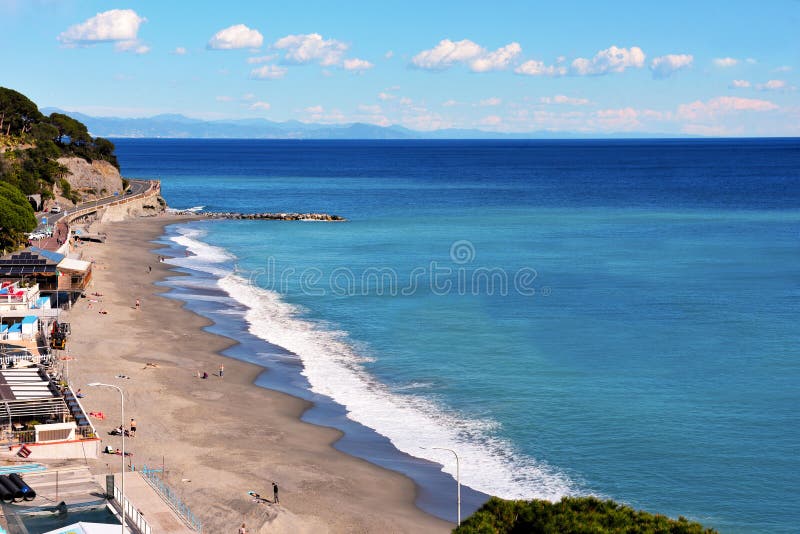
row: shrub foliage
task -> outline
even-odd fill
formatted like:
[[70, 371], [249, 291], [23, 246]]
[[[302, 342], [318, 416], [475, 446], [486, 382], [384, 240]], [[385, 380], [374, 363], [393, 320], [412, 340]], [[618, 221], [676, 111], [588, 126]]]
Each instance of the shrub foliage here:
[[587, 534], [621, 533], [644, 534], [712, 534], [716, 531], [681, 517], [675, 520], [662, 515], [639, 511], [611, 500], [602, 500], [592, 497], [564, 497], [557, 503], [541, 500], [507, 500], [493, 497], [453, 531], [457, 534], [562, 534], [566, 533]]

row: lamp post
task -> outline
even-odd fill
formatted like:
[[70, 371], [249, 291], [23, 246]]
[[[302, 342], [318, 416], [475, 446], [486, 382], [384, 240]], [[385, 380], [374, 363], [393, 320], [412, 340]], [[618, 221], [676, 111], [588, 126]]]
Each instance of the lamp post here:
[[96, 382], [88, 383], [88, 386], [95, 387], [106, 387], [115, 389], [119, 392], [121, 401], [121, 426], [122, 430], [121, 437], [122, 442], [121, 447], [121, 472], [120, 477], [121, 500], [120, 504], [121, 512], [121, 516], [122, 534], [125, 534], [125, 502], [124, 483], [125, 461], [125, 433], [124, 396], [122, 389], [115, 385]]
[[[440, 447], [430, 447], [430, 449], [444, 450], [451, 452], [455, 456], [456, 464], [457, 497], [457, 525], [460, 526], [461, 522], [461, 501], [460, 478], [460, 463], [458, 454], [453, 449]], [[419, 447], [423, 449], [426, 449], [426, 447]]]

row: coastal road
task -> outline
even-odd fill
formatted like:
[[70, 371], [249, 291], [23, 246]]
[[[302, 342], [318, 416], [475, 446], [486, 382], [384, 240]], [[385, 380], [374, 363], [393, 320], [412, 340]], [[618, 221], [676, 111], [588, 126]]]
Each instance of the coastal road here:
[[[147, 180], [135, 180], [131, 179], [129, 182], [129, 187], [122, 195], [112, 195], [90, 202], [81, 203], [71, 210], [72, 212], [86, 208], [97, 207], [112, 203], [128, 196], [133, 196], [144, 192], [149, 188], [151, 181]], [[38, 225], [36, 231], [40, 233], [44, 231], [45, 226], [55, 226], [61, 219], [68, 215], [69, 210], [64, 210], [60, 213], [56, 213], [42, 212], [37, 215]]]

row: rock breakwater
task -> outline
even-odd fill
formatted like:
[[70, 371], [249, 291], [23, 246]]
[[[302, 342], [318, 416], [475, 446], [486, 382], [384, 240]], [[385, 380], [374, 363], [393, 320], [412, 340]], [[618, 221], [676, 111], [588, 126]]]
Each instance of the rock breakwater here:
[[345, 222], [345, 218], [337, 215], [333, 215], [325, 213], [273, 213], [269, 212], [259, 213], [217, 212], [191, 212], [187, 211], [186, 214], [198, 215], [210, 218], [219, 219], [254, 220], [298, 221]]

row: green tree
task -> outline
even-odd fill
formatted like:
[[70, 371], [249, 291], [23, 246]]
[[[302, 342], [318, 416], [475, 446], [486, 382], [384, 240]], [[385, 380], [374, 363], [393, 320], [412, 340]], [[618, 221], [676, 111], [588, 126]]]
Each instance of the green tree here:
[[43, 120], [43, 116], [39, 111], [37, 106], [30, 99], [18, 92], [4, 87], [0, 87], [0, 134], [9, 135], [22, 135], [28, 132], [34, 123]]
[[510, 501], [493, 497], [454, 530], [454, 534], [498, 534], [502, 533], [537, 534], [560, 534], [565, 533], [590, 534], [621, 533], [644, 534], [712, 534], [716, 531], [681, 517], [676, 520], [660, 515], [637, 510], [610, 500], [603, 501], [593, 497], [565, 497], [555, 503], [543, 500], [521, 501]]
[[65, 137], [69, 137], [71, 145], [82, 145], [91, 142], [91, 138], [85, 125], [73, 118], [61, 113], [52, 113], [49, 117], [49, 123], [58, 129], [57, 142], [62, 145]]
[[16, 187], [6, 182], [0, 182], [0, 247], [4, 248], [16, 246], [24, 241], [24, 233], [32, 231], [38, 224], [32, 207], [23, 193]]

